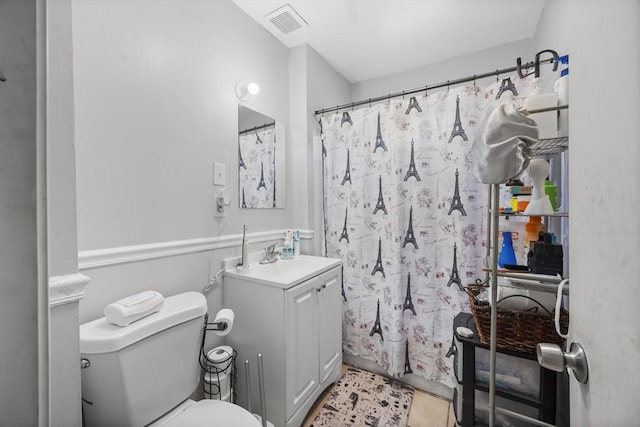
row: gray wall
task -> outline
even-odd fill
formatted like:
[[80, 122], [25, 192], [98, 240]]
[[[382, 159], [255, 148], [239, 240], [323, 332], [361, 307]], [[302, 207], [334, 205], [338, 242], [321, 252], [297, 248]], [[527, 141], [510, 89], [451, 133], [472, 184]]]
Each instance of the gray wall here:
[[46, 421], [48, 407], [39, 407], [39, 343], [38, 272], [37, 252], [38, 248], [37, 187], [37, 151], [43, 148], [37, 146], [37, 44], [36, 1], [2, 1], [0, 5], [0, 49], [2, 60], [0, 71], [7, 80], [0, 83], [0, 365], [0, 426], [37, 426], [42, 415]]
[[[461, 78], [492, 71], [498, 69], [507, 68], [515, 66], [517, 57], [522, 57], [524, 62], [531, 59], [533, 52], [533, 39], [525, 39], [509, 43], [431, 64], [427, 66], [393, 75], [358, 83], [353, 85], [352, 94], [353, 101], [359, 101], [386, 95], [390, 93], [400, 92]], [[492, 82], [496, 77], [492, 77], [485, 80], [479, 79], [477, 84], [483, 84], [487, 81]]]
[[[292, 84], [297, 83], [301, 92], [305, 93], [304, 103], [298, 104], [292, 98], [292, 118], [296, 113], [296, 119], [300, 129], [306, 129], [306, 133], [301, 131], [297, 134], [302, 143], [296, 145], [297, 161], [301, 164], [299, 177], [306, 172], [306, 181], [304, 185], [298, 185], [298, 193], [307, 207], [308, 215], [305, 221], [314, 231], [316, 238], [311, 242], [313, 246], [308, 249], [309, 253], [323, 255], [324, 224], [323, 209], [323, 169], [322, 147], [320, 136], [319, 118], [313, 112], [328, 105], [337, 105], [349, 102], [351, 94], [351, 84], [329, 64], [310, 46], [306, 45], [292, 49], [291, 64], [297, 67], [291, 69]], [[304, 152], [299, 152], [298, 147], [304, 147]], [[298, 91], [292, 90], [292, 94]]]
[[[229, 239], [240, 234], [245, 223], [250, 234], [291, 227], [294, 213], [307, 217], [306, 207], [296, 211], [288, 185], [286, 209], [241, 210], [238, 206], [237, 100], [234, 90], [237, 81], [256, 81], [262, 89], [244, 105], [284, 123], [289, 123], [289, 50], [230, 1], [185, 2], [176, 0], [121, 2], [97, 1], [73, 1], [74, 75], [78, 189], [78, 244], [81, 256], [80, 269], [92, 279], [80, 306], [80, 322], [101, 316], [105, 305], [117, 299], [148, 289], [156, 289], [166, 296], [190, 290], [200, 290], [222, 265], [221, 258], [240, 254], [239, 248]], [[177, 248], [182, 242], [208, 238], [214, 248], [219, 235], [228, 248], [214, 253], [201, 248], [142, 261], [128, 251], [143, 246]], [[213, 218], [213, 197], [223, 188], [212, 186], [213, 161], [227, 164], [227, 188], [233, 198], [224, 219]], [[125, 252], [123, 262], [89, 266], [83, 261], [87, 253]], [[221, 308], [221, 296], [217, 290], [209, 295], [210, 314]], [[251, 250], [258, 251], [266, 244], [250, 236]], [[288, 170], [287, 182], [295, 181], [295, 170]]]

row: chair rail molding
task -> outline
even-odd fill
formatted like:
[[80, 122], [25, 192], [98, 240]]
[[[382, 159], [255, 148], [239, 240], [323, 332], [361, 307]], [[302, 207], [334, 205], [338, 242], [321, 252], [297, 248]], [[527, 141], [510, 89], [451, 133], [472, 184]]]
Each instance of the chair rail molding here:
[[53, 276], [49, 278], [49, 306], [53, 307], [78, 301], [85, 297], [84, 289], [90, 281], [89, 277], [78, 272], [66, 275], [58, 276]]
[[[241, 246], [242, 242], [242, 234], [233, 234], [212, 238], [203, 238], [162, 242], [84, 251], [79, 251], [79, 270], [86, 270], [114, 265], [155, 259], [160, 258], [232, 247]], [[284, 239], [286, 229], [248, 233], [247, 238], [253, 243], [265, 242]], [[312, 239], [314, 234], [313, 230], [300, 230], [301, 239]]]

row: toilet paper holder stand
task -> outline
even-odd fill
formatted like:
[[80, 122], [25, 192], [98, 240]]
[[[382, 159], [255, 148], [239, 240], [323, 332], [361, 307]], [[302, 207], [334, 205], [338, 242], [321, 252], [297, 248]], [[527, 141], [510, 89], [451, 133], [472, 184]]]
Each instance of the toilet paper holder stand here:
[[237, 397], [235, 392], [237, 379], [236, 362], [237, 353], [233, 348], [225, 357], [215, 361], [211, 359], [205, 349], [206, 335], [207, 331], [226, 331], [229, 327], [228, 323], [224, 321], [220, 322], [208, 322], [208, 314], [205, 314], [199, 360], [204, 376], [205, 398], [207, 393], [211, 397], [216, 396], [219, 400], [224, 400], [223, 391], [220, 386], [227, 375], [229, 376], [227, 380], [229, 384], [230, 391], [229, 400], [232, 403], [236, 403]]

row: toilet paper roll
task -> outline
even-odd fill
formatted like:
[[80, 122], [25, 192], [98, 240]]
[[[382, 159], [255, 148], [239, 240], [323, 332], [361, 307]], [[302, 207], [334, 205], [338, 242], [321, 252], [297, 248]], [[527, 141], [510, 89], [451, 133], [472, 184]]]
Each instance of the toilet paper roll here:
[[226, 323], [226, 328], [223, 330], [214, 331], [216, 335], [221, 336], [225, 336], [230, 333], [233, 325], [234, 319], [234, 312], [230, 309], [221, 309], [217, 314], [214, 320], [214, 323]]
[[227, 400], [231, 392], [231, 379], [229, 374], [223, 373], [218, 374], [208, 373], [204, 375], [204, 389], [205, 397], [208, 398]]

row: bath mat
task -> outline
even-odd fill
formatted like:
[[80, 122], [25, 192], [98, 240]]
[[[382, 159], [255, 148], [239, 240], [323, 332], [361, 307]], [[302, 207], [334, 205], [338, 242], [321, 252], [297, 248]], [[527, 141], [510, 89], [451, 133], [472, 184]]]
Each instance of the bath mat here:
[[368, 426], [375, 427], [406, 426], [413, 396], [413, 389], [409, 386], [357, 368], [349, 367], [341, 379], [331, 388], [319, 413], [310, 425], [312, 427], [343, 427]]

